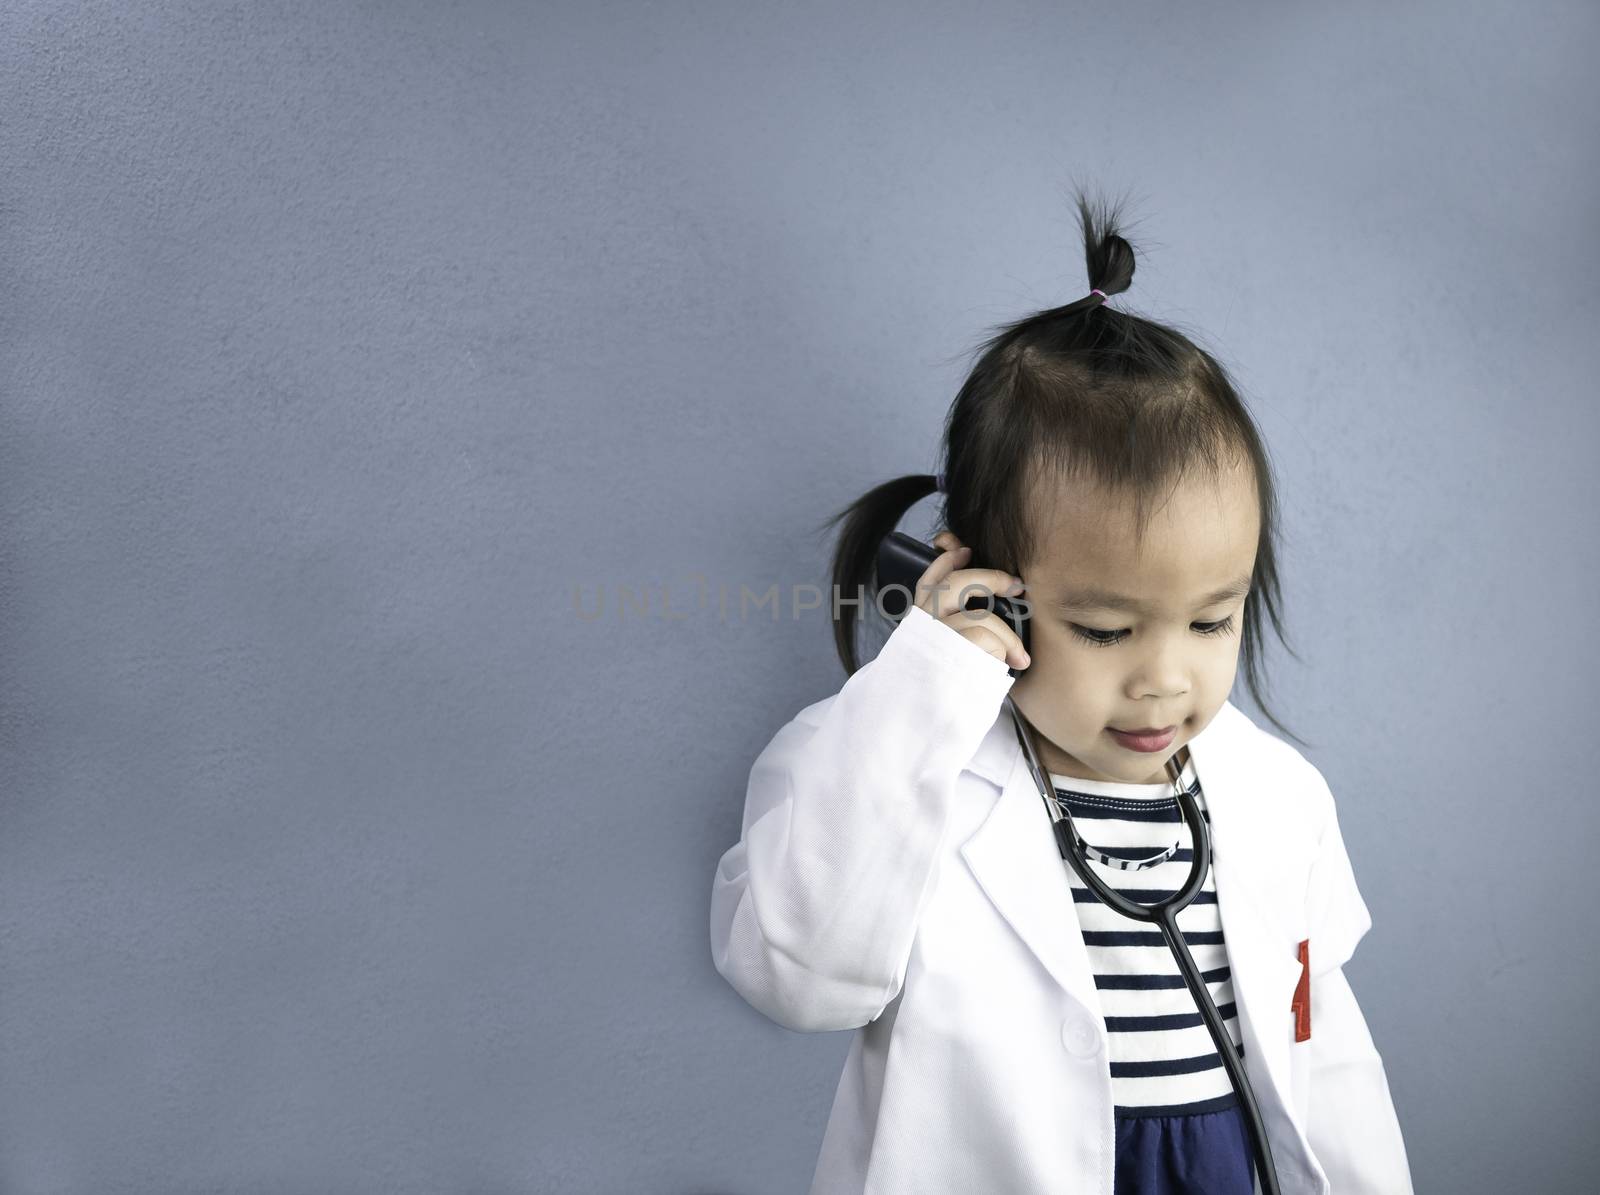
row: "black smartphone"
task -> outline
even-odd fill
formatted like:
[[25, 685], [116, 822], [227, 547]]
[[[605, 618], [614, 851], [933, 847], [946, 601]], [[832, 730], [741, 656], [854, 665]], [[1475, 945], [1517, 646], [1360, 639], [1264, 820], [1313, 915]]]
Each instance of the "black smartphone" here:
[[[918, 581], [930, 565], [942, 554], [939, 549], [896, 530], [884, 538], [878, 550], [876, 568], [878, 605], [887, 617], [897, 622], [911, 606]], [[1013, 628], [1030, 654], [1029, 619], [1010, 601], [1001, 595], [975, 592], [964, 603], [964, 609], [990, 608]], [[985, 567], [970, 564], [966, 567]]]

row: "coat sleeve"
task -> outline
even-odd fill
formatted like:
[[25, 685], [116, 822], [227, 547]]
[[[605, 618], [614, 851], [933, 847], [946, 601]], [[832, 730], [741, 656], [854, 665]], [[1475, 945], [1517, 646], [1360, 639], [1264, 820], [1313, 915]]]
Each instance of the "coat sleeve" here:
[[1325, 822], [1309, 882], [1308, 907], [1311, 1028], [1308, 1139], [1330, 1182], [1332, 1195], [1411, 1195], [1412, 1188], [1406, 1152], [1382, 1061], [1343, 969], [1372, 922], [1358, 889], [1327, 785], [1318, 772], [1317, 783], [1325, 799]]
[[740, 839], [719, 858], [711, 891], [710, 938], [714, 967], [749, 1004], [778, 1024], [797, 1031], [843, 1030], [872, 1022], [900, 992], [920, 911], [932, 889], [937, 855], [959, 774], [990, 728], [1013, 681], [1005, 664], [918, 607], [910, 607], [874, 659], [855, 672], [836, 695], [804, 710], [780, 730], [753, 763], [747, 787]]

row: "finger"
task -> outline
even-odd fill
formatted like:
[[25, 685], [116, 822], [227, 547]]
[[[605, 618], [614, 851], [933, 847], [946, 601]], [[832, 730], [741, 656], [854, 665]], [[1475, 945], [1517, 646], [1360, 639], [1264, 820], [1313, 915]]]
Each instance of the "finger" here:
[[937, 601], [937, 590], [945, 586], [945, 580], [970, 557], [970, 551], [963, 547], [944, 552], [929, 565], [917, 582], [914, 603], [938, 618], [949, 609], [940, 610]]
[[1031, 661], [1016, 632], [996, 615], [970, 611], [957, 611], [946, 620], [954, 629], [994, 657], [1000, 659], [1012, 668], [1025, 669]]
[[992, 607], [995, 597], [1014, 597], [1023, 592], [1018, 578], [1002, 570], [957, 568], [941, 576], [926, 578], [930, 589], [930, 600], [924, 608], [941, 618], [953, 611], [964, 609], [967, 605], [981, 600]]

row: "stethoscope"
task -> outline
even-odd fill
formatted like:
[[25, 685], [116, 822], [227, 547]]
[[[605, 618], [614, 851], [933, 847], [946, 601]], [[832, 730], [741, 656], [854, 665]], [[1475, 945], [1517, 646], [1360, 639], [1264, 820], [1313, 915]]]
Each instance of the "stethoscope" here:
[[1252, 1141], [1257, 1179], [1264, 1195], [1280, 1195], [1266, 1132], [1243, 1064], [1176, 923], [1176, 917], [1203, 888], [1210, 857], [1209, 831], [1192, 795], [1181, 785], [1182, 764], [1175, 755], [1165, 765], [1175, 789], [1182, 818], [1190, 830], [1193, 852], [1189, 874], [1183, 886], [1168, 899], [1147, 905], [1131, 901], [1102, 881], [1090, 868], [1084, 843], [1068, 813], [1062, 807], [1035, 751], [1032, 729], [1008, 694], [1004, 702], [1010, 711], [1027, 763], [1051, 818], [1059, 853], [1093, 894], [1106, 905], [1126, 917], [1157, 926], [1176, 961], [1243, 1107]]

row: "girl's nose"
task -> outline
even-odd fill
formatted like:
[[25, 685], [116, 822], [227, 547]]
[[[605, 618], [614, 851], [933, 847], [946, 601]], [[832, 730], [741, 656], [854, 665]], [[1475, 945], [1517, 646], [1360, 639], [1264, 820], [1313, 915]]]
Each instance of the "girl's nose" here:
[[1181, 649], [1175, 645], [1155, 646], [1132, 678], [1129, 695], [1133, 700], [1148, 699], [1169, 700], [1184, 696], [1190, 690], [1189, 673]]

